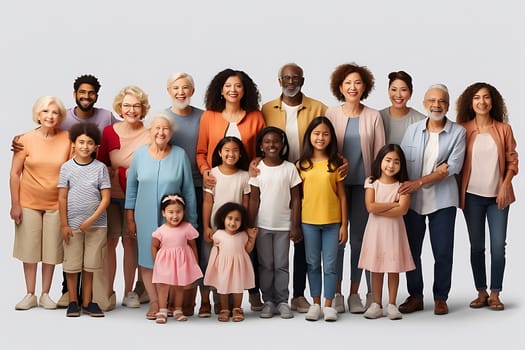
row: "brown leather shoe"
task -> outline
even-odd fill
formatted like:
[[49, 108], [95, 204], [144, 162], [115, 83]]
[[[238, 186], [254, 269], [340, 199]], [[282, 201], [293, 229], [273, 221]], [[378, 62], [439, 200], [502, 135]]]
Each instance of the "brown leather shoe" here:
[[437, 315], [443, 315], [448, 314], [448, 308], [447, 304], [445, 300], [436, 299], [434, 302], [434, 314]]
[[399, 306], [398, 310], [402, 313], [405, 314], [412, 313], [416, 311], [420, 311], [424, 308], [423, 304], [423, 300], [419, 298], [411, 296], [410, 296]]

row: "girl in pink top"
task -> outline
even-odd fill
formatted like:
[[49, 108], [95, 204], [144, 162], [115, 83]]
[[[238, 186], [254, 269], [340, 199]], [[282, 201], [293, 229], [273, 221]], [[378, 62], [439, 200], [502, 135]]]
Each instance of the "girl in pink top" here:
[[172, 285], [175, 295], [175, 310], [172, 316], [178, 321], [186, 321], [187, 319], [182, 310], [184, 294], [184, 289], [203, 276], [197, 262], [197, 249], [195, 241], [199, 234], [190, 223], [184, 220], [185, 201], [181, 194], [171, 194], [161, 197], [161, 212], [166, 222], [152, 234], [152, 252], [154, 263], [152, 282], [156, 284], [159, 300], [159, 311], [156, 315], [156, 323], [166, 323], [168, 311], [168, 293]]
[[218, 229], [213, 236], [214, 244], [205, 274], [204, 284], [213, 286], [219, 294], [221, 309], [218, 316], [218, 320], [224, 322], [229, 321], [230, 313], [229, 298], [231, 293], [233, 302], [232, 309], [232, 321], [237, 322], [244, 320], [244, 314], [241, 306], [244, 289], [254, 288], [255, 282], [254, 271], [248, 254], [253, 250], [257, 234], [257, 228], [248, 229], [249, 219], [247, 209], [239, 203], [228, 202], [219, 208], [215, 217], [215, 224]]

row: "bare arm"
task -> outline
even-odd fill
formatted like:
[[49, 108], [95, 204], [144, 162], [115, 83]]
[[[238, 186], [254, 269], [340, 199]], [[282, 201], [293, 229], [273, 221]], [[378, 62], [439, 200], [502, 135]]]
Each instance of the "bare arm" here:
[[344, 187], [343, 181], [339, 181], [337, 184], [337, 194], [340, 202], [341, 218], [341, 226], [339, 232], [339, 245], [342, 245], [346, 243], [348, 239], [348, 215], [346, 195]]
[[79, 230], [83, 231], [87, 230], [93, 223], [97, 219], [104, 213], [109, 205], [111, 197], [111, 189], [109, 188], [104, 188], [106, 189], [101, 189], [101, 201], [98, 206], [94, 213], [90, 216], [80, 225]]
[[248, 214], [249, 212], [249, 227], [256, 227], [255, 223], [260, 203], [260, 192], [259, 187], [251, 185], [251, 191], [249, 197]]
[[67, 218], [67, 208], [68, 188], [58, 188], [58, 198], [60, 219], [61, 225], [60, 224], [62, 238], [64, 243], [67, 244], [69, 243], [69, 240], [73, 235], [72, 231], [68, 223]]
[[202, 221], [203, 219], [203, 237], [207, 242], [212, 243], [213, 241], [213, 231], [211, 225], [211, 215], [213, 203], [213, 195], [205, 190], [203, 196]]
[[132, 237], [136, 238], [137, 235], [136, 224], [134, 217], [134, 209], [126, 209], [126, 214], [127, 224], [128, 234]]
[[153, 261], [155, 261], [157, 253], [160, 248], [160, 240], [156, 238], [152, 238], [152, 244], [151, 249], [152, 251]]
[[188, 240], [188, 244], [192, 250], [194, 255], [197, 262], [199, 261], [198, 256], [196, 241], [193, 238], [192, 240]]
[[405, 215], [408, 211], [410, 203], [410, 195], [406, 194], [408, 195], [400, 195], [399, 201], [399, 205], [393, 208], [378, 214], [378, 215], [390, 217], [394, 217], [401, 216]]
[[245, 248], [246, 252], [250, 253], [253, 249], [255, 245], [256, 238], [258, 233], [258, 229], [256, 228], [248, 228], [246, 231], [248, 236], [248, 240], [245, 246]]
[[12, 140], [11, 149], [12, 152], [16, 153], [23, 150], [24, 149], [24, 145], [20, 142], [20, 137], [23, 135], [15, 135]]
[[10, 217], [14, 220], [15, 224], [20, 224], [22, 221], [22, 210], [20, 204], [20, 179], [22, 172], [24, 168], [24, 163], [25, 159], [24, 155], [18, 152], [13, 154], [12, 163], [10, 173], [10, 186], [11, 202]]
[[420, 178], [411, 181], [407, 181], [402, 184], [399, 190], [399, 194], [410, 194], [417, 191], [422, 187], [431, 184], [439, 182], [446, 178], [448, 175], [448, 164], [442, 163], [431, 173]]
[[374, 214], [381, 215], [387, 211], [399, 206], [399, 203], [395, 202], [375, 202], [375, 192], [374, 188], [366, 188], [365, 193], [365, 204], [368, 212]]
[[291, 224], [290, 239], [295, 243], [299, 242], [303, 240], [303, 236], [301, 228], [301, 209], [300, 184], [295, 186], [291, 190]]

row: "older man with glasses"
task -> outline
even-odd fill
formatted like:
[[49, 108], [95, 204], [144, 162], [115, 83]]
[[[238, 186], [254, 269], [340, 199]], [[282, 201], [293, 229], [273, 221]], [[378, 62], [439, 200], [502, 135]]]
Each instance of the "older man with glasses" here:
[[429, 87], [425, 95], [423, 105], [427, 113], [427, 118], [410, 125], [405, 132], [401, 145], [406, 157], [409, 177], [410, 181], [405, 182], [400, 189], [400, 194], [411, 194], [410, 208], [405, 217], [405, 221], [411, 252], [416, 266], [415, 270], [406, 273], [407, 285], [409, 296], [399, 307], [400, 312], [408, 313], [423, 310], [423, 281], [421, 259], [422, 247], [428, 219], [429, 234], [434, 258], [434, 281], [433, 285], [434, 313], [438, 315], [448, 314], [447, 300], [451, 285], [455, 221], [458, 202], [458, 188], [455, 176], [461, 171], [465, 150], [465, 129], [447, 118], [446, 114], [449, 108], [449, 95], [447, 87], [442, 84], [436, 84]]

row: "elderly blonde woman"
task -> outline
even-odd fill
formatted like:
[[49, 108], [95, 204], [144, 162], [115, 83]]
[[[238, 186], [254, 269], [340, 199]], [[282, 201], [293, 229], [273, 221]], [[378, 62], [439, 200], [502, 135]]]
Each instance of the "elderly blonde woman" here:
[[[26, 310], [39, 305], [47, 309], [56, 309], [56, 304], [48, 294], [51, 286], [55, 265], [63, 262], [63, 252], [58, 205], [58, 190], [57, 186], [60, 168], [63, 163], [69, 159], [71, 146], [67, 131], [63, 131], [58, 128], [66, 115], [66, 110], [62, 102], [55, 97], [49, 96], [39, 97], [33, 107], [33, 120], [39, 127], [20, 136], [21, 143], [25, 145], [23, 150], [13, 153], [10, 180], [11, 207], [10, 214], [15, 223], [15, 232], [13, 256], [22, 261], [27, 293], [21, 301], [15, 305], [16, 310]], [[38, 301], [35, 294], [37, 267], [41, 261], [42, 287], [41, 295]]]
[[117, 262], [116, 257], [116, 249], [120, 240], [122, 241], [123, 257], [124, 291], [122, 305], [132, 308], [138, 308], [140, 304], [139, 295], [132, 290], [137, 267], [136, 238], [130, 236], [127, 229], [124, 211], [125, 186], [126, 182], [126, 172], [130, 165], [134, 150], [150, 142], [149, 130], [144, 126], [143, 121], [150, 108], [147, 94], [137, 86], [126, 86], [114, 97], [113, 108], [122, 120], [104, 128], [102, 135], [102, 141], [97, 157], [109, 167], [111, 179], [111, 201], [108, 211], [108, 249], [106, 262], [107, 266], [108, 296], [113, 294]]
[[159, 310], [159, 303], [156, 289], [152, 282], [153, 260], [151, 245], [152, 241], [152, 233], [164, 222], [160, 210], [160, 202], [163, 195], [171, 193], [181, 193], [186, 200], [186, 219], [196, 227], [197, 219], [195, 193], [191, 170], [190, 162], [186, 153], [182, 148], [170, 144], [174, 126], [173, 119], [163, 112], [155, 114], [151, 119], [150, 126], [150, 143], [140, 147], [134, 152], [132, 162], [127, 174], [125, 207], [129, 234], [136, 237], [138, 249], [138, 262], [145, 287], [149, 296], [150, 307], [146, 315], [147, 319], [155, 319], [155, 315]]

